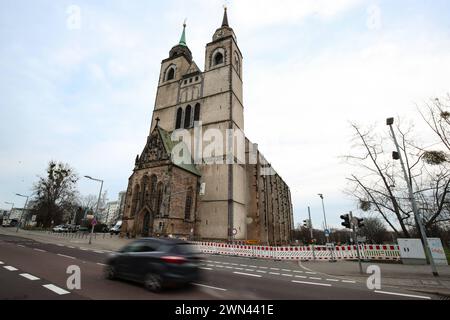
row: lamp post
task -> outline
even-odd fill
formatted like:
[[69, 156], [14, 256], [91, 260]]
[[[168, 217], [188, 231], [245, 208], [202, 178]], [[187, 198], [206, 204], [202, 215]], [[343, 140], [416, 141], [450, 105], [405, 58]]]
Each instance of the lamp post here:
[[[318, 194], [321, 199], [322, 203], [323, 212], [324, 218], [324, 226], [327, 232], [325, 234], [327, 243], [330, 243], [329, 233], [330, 231], [328, 228], [326, 217], [324, 202], [324, 198], [323, 194], [320, 193]], [[333, 250], [334, 252], [334, 247], [331, 251], [331, 259], [328, 261], [333, 262], [335, 262], [334, 255]]]
[[417, 204], [414, 196], [412, 184], [408, 176], [402, 157], [399, 145], [397, 141], [393, 127], [394, 122], [394, 118], [387, 118], [386, 123], [390, 128], [391, 134], [395, 144], [397, 152], [394, 157], [394, 160], [400, 160], [401, 165], [408, 188], [409, 195], [409, 199], [411, 203], [415, 219], [416, 222], [419, 228], [425, 252], [426, 252], [429, 257], [430, 263], [432, 270], [433, 276], [438, 276], [438, 272], [432, 255], [424, 227], [420, 216], [418, 210]]
[[17, 233], [21, 224], [23, 216], [23, 214], [26, 209], [29, 197], [30, 196], [23, 195], [16, 193], [16, 196], [18, 196], [26, 198], [25, 206], [24, 207], [21, 214], [19, 221], [17, 225], [16, 232]]
[[[85, 178], [89, 179], [94, 181], [101, 182], [101, 186], [100, 189], [97, 203], [96, 208], [94, 215], [94, 220], [95, 218], [95, 213], [97, 213], [98, 215], [99, 204], [104, 181], [100, 179], [93, 178], [89, 176], [85, 176]], [[94, 230], [94, 224], [92, 224], [92, 226], [89, 239], [89, 244], [93, 243], [92, 242], [92, 237]]]

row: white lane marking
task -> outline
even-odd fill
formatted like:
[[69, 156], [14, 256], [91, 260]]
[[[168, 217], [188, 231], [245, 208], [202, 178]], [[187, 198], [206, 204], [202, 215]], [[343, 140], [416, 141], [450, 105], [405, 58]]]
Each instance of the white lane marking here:
[[105, 252], [102, 251], [94, 250], [95, 253], [103, 254]]
[[223, 262], [222, 263], [222, 264], [227, 265], [231, 263]]
[[356, 281], [348, 280], [341, 280], [342, 282], [347, 283], [356, 283]]
[[59, 256], [72, 259], [77, 259], [74, 257], [62, 254], [56, 254]]
[[22, 245], [18, 245], [17, 246], [25, 248], [24, 247], [26, 246]]
[[212, 270], [212, 268], [200, 267], [200, 269], [205, 270]]
[[280, 274], [283, 276], [289, 277], [293, 277], [293, 275], [289, 274]]
[[209, 267], [214, 267], [216, 265], [210, 264], [205, 265]]
[[307, 277], [306, 276], [302, 276], [296, 275], [295, 278], [301, 278], [306, 279]]
[[1, 261], [0, 260], [0, 265], [3, 265], [5, 263]]
[[272, 270], [281, 270], [278, 268], [269, 268]]
[[240, 265], [240, 266], [247, 267], [249, 265], [241, 264]]
[[59, 295], [69, 294], [70, 292], [56, 286], [52, 284], [47, 284], [42, 286], [58, 294]]
[[39, 278], [27, 273], [23, 273], [19, 275], [27, 279], [34, 281], [36, 280], [40, 280], [40, 278]]
[[216, 287], [211, 286], [202, 284], [194, 283], [192, 283], [193, 285], [207, 288], [218, 290], [223, 291], [227, 291], [227, 289]]
[[326, 279], [326, 281], [338, 282], [340, 280], [336, 279]]
[[280, 275], [280, 273], [273, 272], [269, 272], [269, 274], [276, 275]]
[[74, 249], [76, 248], [72, 246], [68, 246], [68, 248]]
[[292, 271], [298, 273], [303, 273], [303, 271], [295, 270]]
[[5, 269], [11, 271], [17, 271], [18, 269], [12, 266], [4, 266]]
[[332, 285], [330, 284], [318, 283], [303, 281], [292, 280], [292, 282], [296, 283], [305, 284], [315, 285], [320, 286], [324, 286], [331, 287]]
[[239, 264], [233, 263], [230, 264], [233, 265], [237, 266]]
[[267, 272], [262, 270], [258, 270], [255, 272], [263, 273], [267, 273]]
[[292, 270], [286, 269], [282, 269], [280, 270], [290, 272]]
[[90, 249], [81, 247], [79, 248], [84, 251], [88, 251]]
[[108, 266], [106, 264], [100, 263], [95, 263], [98, 265], [103, 266]]
[[375, 290], [374, 292], [382, 294], [392, 295], [401, 296], [409, 297], [413, 298], [426, 299], [431, 299], [431, 297], [425, 296], [414, 295], [398, 293]]
[[240, 270], [245, 270], [242, 268], [236, 267], [233, 269]]
[[309, 277], [309, 279], [316, 280], [322, 280], [322, 278], [316, 277]]
[[254, 268], [259, 268], [257, 266], [249, 265], [249, 267]]
[[47, 252], [47, 251], [42, 249], [34, 248], [33, 250], [41, 252]]
[[253, 274], [238, 272], [232, 272], [236, 274], [249, 276], [256, 277], [263, 277], [260, 275]]
[[317, 274], [314, 272], [304, 272], [307, 274]]
[[227, 266], [224, 267], [228, 269], [233, 269], [233, 267]]
[[256, 270], [252, 269], [245, 269], [245, 271], [255, 272], [254, 271]]
[[261, 267], [258, 268], [264, 269], [268, 269], [268, 267], [259, 266]]

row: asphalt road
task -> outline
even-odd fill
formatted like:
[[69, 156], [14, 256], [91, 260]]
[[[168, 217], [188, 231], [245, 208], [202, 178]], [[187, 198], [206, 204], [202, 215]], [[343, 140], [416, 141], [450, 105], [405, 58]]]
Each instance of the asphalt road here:
[[[201, 300], [228, 299], [251, 300], [256, 299], [269, 300], [353, 299], [358, 300], [437, 299], [436, 296], [405, 291], [370, 291], [365, 284], [343, 278], [330, 276], [312, 271], [299, 264], [293, 262], [271, 261], [233, 257], [206, 255], [202, 268], [203, 278], [191, 287], [166, 290], [158, 294], [148, 292], [141, 285], [123, 281], [103, 279], [104, 262], [110, 252], [102, 250], [92, 250], [87, 246], [82, 247], [43, 243], [21, 237], [0, 235], [0, 299], [42, 299], [46, 300], [73, 299], [111, 299], [156, 300], [160, 299], [173, 300]], [[81, 268], [81, 289], [68, 290], [67, 283], [68, 276], [67, 268], [73, 264]]]

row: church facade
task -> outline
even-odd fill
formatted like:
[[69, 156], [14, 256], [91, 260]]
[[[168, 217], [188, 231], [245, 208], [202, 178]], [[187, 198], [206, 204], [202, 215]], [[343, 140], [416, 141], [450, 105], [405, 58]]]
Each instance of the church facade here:
[[169, 57], [162, 61], [157, 93], [149, 135], [142, 153], [136, 157], [134, 170], [129, 179], [126, 195], [122, 229], [122, 233], [134, 236], [174, 236], [193, 240], [224, 241], [246, 241], [253, 243], [277, 245], [289, 243], [293, 226], [293, 211], [289, 187], [275, 171], [253, 143], [246, 138], [244, 132], [244, 118], [242, 64], [243, 59], [233, 29], [229, 26], [227, 12], [225, 8], [222, 26], [215, 31], [212, 41], [206, 45], [204, 71], [200, 70], [194, 61], [191, 52], [186, 43], [185, 26], [179, 43], [170, 50]]

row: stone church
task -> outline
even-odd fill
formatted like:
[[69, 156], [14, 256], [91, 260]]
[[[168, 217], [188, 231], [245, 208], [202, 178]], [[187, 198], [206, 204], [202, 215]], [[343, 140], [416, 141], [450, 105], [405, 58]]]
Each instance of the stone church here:
[[[257, 145], [249, 141], [244, 134], [243, 79], [243, 58], [233, 29], [229, 26], [226, 8], [221, 27], [216, 30], [210, 43], [206, 44], [204, 72], [197, 66], [186, 43], [186, 24], [179, 43], [170, 50], [169, 57], [162, 61], [154, 111], [149, 135], [142, 153], [136, 157], [134, 169], [128, 183], [122, 229], [122, 235], [176, 237], [194, 240], [215, 241], [236, 241], [263, 244], [289, 244], [293, 227], [293, 211], [289, 187], [275, 171], [259, 151]], [[239, 140], [239, 134], [233, 136], [228, 132], [241, 132], [241, 152], [237, 151], [235, 140]], [[174, 160], [174, 154], [182, 154], [184, 161]], [[214, 150], [210, 156], [205, 156], [207, 150]], [[195, 139], [183, 139], [186, 135]], [[227, 145], [224, 151], [221, 145]]]

